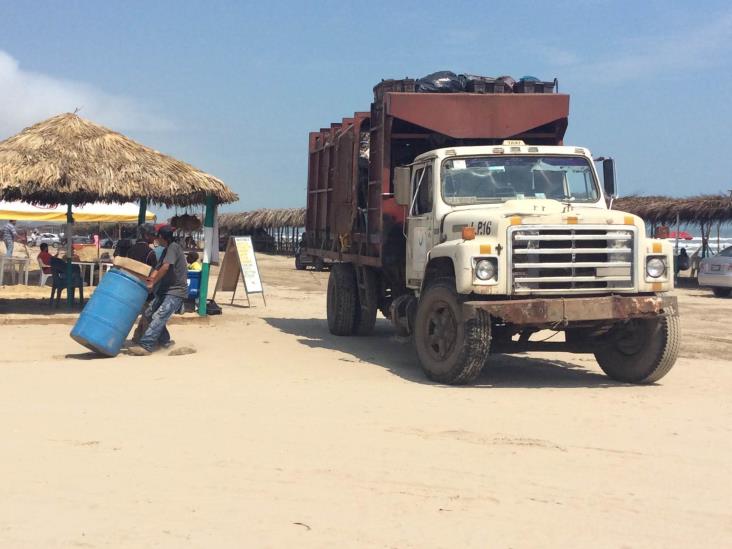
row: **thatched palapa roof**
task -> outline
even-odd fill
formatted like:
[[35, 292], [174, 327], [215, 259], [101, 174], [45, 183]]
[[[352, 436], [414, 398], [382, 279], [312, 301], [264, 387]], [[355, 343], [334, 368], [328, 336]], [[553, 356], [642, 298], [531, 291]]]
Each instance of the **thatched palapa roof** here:
[[239, 198], [222, 181], [187, 164], [136, 142], [118, 133], [84, 119], [75, 114], [66, 113], [56, 116], [25, 129], [18, 134], [0, 143], [0, 198], [4, 200], [21, 200], [34, 203], [72, 203], [76, 205], [88, 202], [129, 202], [146, 198], [150, 201], [168, 206], [179, 205], [204, 204], [207, 196], [213, 196], [218, 203], [234, 202]]
[[291, 208], [289, 209], [263, 209], [246, 212], [221, 214], [219, 217], [219, 226], [220, 230], [231, 233], [252, 231], [257, 229], [291, 227], [299, 227], [304, 226], [305, 214], [305, 208]]
[[660, 196], [633, 196], [617, 199], [613, 208], [635, 214], [646, 221], [657, 224], [674, 224], [678, 218], [681, 223], [725, 223], [732, 222], [732, 198], [728, 195], [701, 195], [693, 197], [675, 198]]

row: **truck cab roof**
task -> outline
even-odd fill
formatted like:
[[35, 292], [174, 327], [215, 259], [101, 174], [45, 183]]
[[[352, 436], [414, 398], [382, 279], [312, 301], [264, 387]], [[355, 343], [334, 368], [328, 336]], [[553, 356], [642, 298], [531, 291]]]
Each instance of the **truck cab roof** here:
[[441, 148], [426, 152], [416, 157], [413, 163], [418, 163], [435, 157], [468, 156], [495, 155], [501, 154], [512, 155], [518, 154], [537, 155], [568, 155], [575, 156], [579, 155], [592, 159], [591, 153], [588, 148], [572, 146], [525, 145], [502, 145], [466, 146]]

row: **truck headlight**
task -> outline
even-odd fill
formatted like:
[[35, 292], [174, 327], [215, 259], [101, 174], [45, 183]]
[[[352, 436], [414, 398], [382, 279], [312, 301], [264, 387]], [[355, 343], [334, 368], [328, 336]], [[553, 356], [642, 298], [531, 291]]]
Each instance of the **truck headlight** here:
[[496, 277], [497, 273], [497, 264], [495, 260], [490, 258], [478, 260], [475, 265], [475, 274], [478, 279], [485, 281], [490, 280]]
[[663, 276], [666, 272], [667, 268], [665, 258], [657, 257], [648, 257], [646, 263], [646, 271], [647, 275], [651, 278], [659, 278]]

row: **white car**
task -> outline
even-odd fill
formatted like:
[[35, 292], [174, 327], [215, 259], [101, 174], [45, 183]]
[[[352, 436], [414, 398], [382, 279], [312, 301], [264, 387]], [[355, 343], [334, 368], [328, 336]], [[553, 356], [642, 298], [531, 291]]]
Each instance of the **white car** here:
[[727, 247], [717, 255], [705, 258], [700, 261], [698, 280], [699, 286], [707, 287], [711, 287], [716, 297], [728, 297], [732, 291], [732, 247]]
[[33, 241], [33, 245], [38, 246], [44, 243], [52, 247], [57, 247], [60, 243], [60, 236], [52, 233], [42, 233], [37, 235]]

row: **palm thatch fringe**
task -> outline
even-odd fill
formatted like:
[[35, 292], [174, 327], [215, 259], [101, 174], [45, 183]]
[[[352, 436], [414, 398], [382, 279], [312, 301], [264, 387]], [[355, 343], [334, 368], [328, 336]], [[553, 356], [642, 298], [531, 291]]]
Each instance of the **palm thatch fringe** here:
[[282, 228], [285, 227], [300, 227], [304, 226], [305, 213], [305, 208], [291, 208], [287, 209], [261, 209], [247, 212], [231, 213], [227, 213], [219, 215], [219, 228], [230, 233], [252, 231], [256, 229]]
[[25, 129], [18, 134], [0, 143], [0, 199], [5, 200], [21, 200], [33, 203], [67, 203], [78, 204], [95, 201], [110, 202], [137, 201], [144, 197], [152, 202], [169, 206], [185, 206], [205, 203], [207, 197], [213, 196], [217, 203], [230, 203], [239, 199], [222, 181], [187, 164], [138, 143], [118, 133], [84, 119], [75, 114], [67, 113], [56, 116]]
[[710, 252], [709, 243], [712, 227], [716, 225], [717, 231], [717, 245], [719, 249], [720, 237], [720, 225], [732, 222], [732, 195], [719, 195], [703, 195], [681, 198], [674, 198], [663, 196], [630, 196], [616, 200], [615, 207], [619, 210], [635, 214], [651, 225], [651, 234], [655, 234], [655, 229], [660, 225], [693, 225], [699, 227], [702, 241], [701, 252], [701, 257], [706, 257]]
[[305, 208], [290, 208], [288, 209], [262, 209], [246, 212], [220, 214], [218, 220], [221, 233], [229, 235], [251, 235], [256, 250], [289, 255], [293, 254], [300, 237], [300, 230], [305, 224]]
[[732, 222], [732, 198], [728, 195], [703, 195], [680, 198], [675, 198], [663, 196], [635, 196], [616, 199], [614, 208], [637, 215], [646, 221], [653, 224], [674, 224], [678, 220], [684, 224], [698, 224], [727, 223]]

